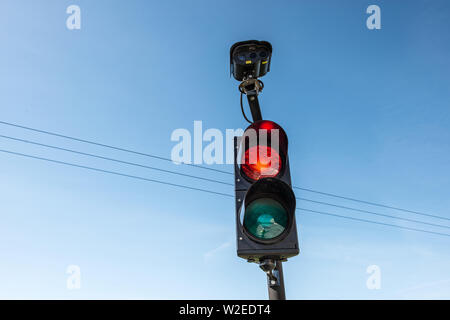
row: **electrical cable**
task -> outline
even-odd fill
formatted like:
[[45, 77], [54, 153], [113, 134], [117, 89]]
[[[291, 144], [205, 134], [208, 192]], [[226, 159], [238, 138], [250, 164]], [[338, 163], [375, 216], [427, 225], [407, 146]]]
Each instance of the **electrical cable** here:
[[[45, 134], [81, 142], [108, 148], [130, 153], [149, 157], [172, 162], [174, 162], [170, 159], [155, 155], [140, 152], [128, 149], [113, 146], [69, 136], [44, 130], [29, 127], [13, 123], [2, 121], [0, 121], [0, 124], [6, 125]], [[450, 218], [426, 213], [392, 206], [383, 204], [339, 195], [297, 186], [292, 187], [296, 189], [327, 196], [366, 204], [408, 213], [450, 221]], [[234, 174], [231, 172], [221, 170], [198, 165], [193, 164], [181, 163], [194, 167], [213, 171], [230, 175]]]
[[[0, 137], [12, 140], [54, 149], [73, 153], [96, 158], [139, 167], [172, 174], [198, 179], [210, 182], [217, 183], [230, 186], [233, 186], [233, 184], [213, 179], [210, 179], [188, 174], [181, 173], [163, 169], [130, 162], [83, 152], [78, 151], [71, 149], [63, 148], [55, 146], [44, 144], [29, 140], [22, 139], [4, 135], [0, 135]], [[401, 220], [416, 223], [438, 227], [446, 228], [450, 228], [450, 226], [441, 225], [417, 220], [399, 217], [365, 210], [344, 206], [334, 204], [326, 202], [318, 201], [305, 198], [297, 197], [297, 200], [305, 201], [323, 205], [331, 206], [344, 209], [365, 213]]]
[[429, 214], [421, 212], [405, 209], [400, 208], [373, 202], [366, 201], [348, 197], [338, 195], [310, 189], [294, 186], [292, 187], [295, 189], [311, 192], [314, 193], [342, 199], [350, 201], [362, 203], [370, 205], [375, 206], [391, 209], [408, 213], [412, 213], [418, 215], [424, 216], [450, 221], [450, 218], [445, 217], [436, 215]]
[[131, 178], [162, 184], [183, 188], [192, 190], [205, 192], [229, 197], [233, 197], [233, 195], [204, 189], [188, 186], [152, 179], [121, 173], [114, 171], [106, 170], [87, 166], [75, 164], [63, 161], [56, 160], [35, 156], [6, 150], [0, 149], [0, 152], [6, 153], [39, 160], [75, 167], [105, 173]]
[[384, 214], [371, 211], [354, 208], [350, 207], [333, 204], [325, 202], [312, 200], [310, 199], [303, 198], [297, 197], [298, 200], [310, 202], [323, 205], [331, 206], [343, 209], [355, 211], [374, 215], [386, 217], [400, 220], [432, 226], [437, 227], [446, 228], [450, 229], [450, 226], [447, 226], [438, 224], [430, 223], [418, 220], [411, 219], [400, 217]]
[[[136, 176], [113, 171], [80, 165], [62, 161], [45, 158], [6, 150], [0, 149], [0, 152], [13, 155], [20, 156], [33, 159], [45, 161], [53, 163], [85, 169], [99, 172], [146, 181], [187, 189], [195, 191], [199, 191], [222, 196], [231, 197], [235, 197], [231, 194], [223, 193], [189, 186], [178, 184], [171, 183], [163, 181]], [[420, 229], [412, 228], [379, 222], [371, 220], [362, 219], [339, 215], [329, 213], [325, 212], [312, 210], [303, 208], [296, 208], [296, 210], [325, 215], [343, 218], [358, 221], [375, 224], [393, 227], [413, 231], [421, 232], [450, 237], [450, 234], [436, 232]]]
[[213, 179], [205, 178], [193, 175], [181, 173], [173, 171], [145, 165], [140, 164], [107, 157], [97, 155], [60, 147], [44, 144], [33, 141], [2, 135], [0, 135], [1, 138], [3, 138], [35, 145], [42, 146], [48, 148], [69, 152], [82, 155], [96, 158], [115, 162], [134, 166], [157, 171], [183, 176], [221, 184], [226, 185], [233, 186], [233, 184]]
[[296, 210], [306, 211], [305, 212], [318, 214], [337, 217], [363, 222], [376, 224], [386, 226], [394, 227], [411, 231], [414, 231], [427, 233], [444, 236], [450, 237], [450, 234], [440, 233], [441, 232], [436, 232], [420, 229], [412, 228], [401, 226], [390, 224], [375, 221], [345, 216], [334, 214], [333, 214], [326, 212], [311, 210], [303, 208], [296, 208]]
[[198, 165], [194, 164], [184, 163], [179, 163], [171, 159], [159, 156], [141, 152], [114, 146], [91, 141], [69, 136], [48, 131], [33, 128], [11, 123], [2, 121], [0, 121], [0, 124], [2, 124], [19, 128], [41, 133], [71, 140], [85, 143], [121, 151], [139, 155], [149, 157], [174, 163], [182, 164], [194, 167], [203, 169], [217, 172], [231, 175], [232, 173], [230, 172]]
[[243, 116], [248, 123], [252, 124], [253, 122], [248, 119], [245, 113], [243, 105], [243, 94], [241, 91], [240, 96], [240, 101], [241, 111]]

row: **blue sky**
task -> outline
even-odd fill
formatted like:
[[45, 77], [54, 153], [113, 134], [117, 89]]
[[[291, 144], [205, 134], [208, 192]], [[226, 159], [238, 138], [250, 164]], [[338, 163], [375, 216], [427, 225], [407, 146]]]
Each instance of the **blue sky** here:
[[[279, 122], [289, 135], [291, 172], [294, 185], [439, 215], [450, 218], [450, 116], [449, 3], [442, 1], [261, 1], [257, 3], [237, 1], [30, 1], [5, 0], [0, 3], [0, 120], [169, 157], [174, 143], [169, 140], [174, 129], [183, 128], [193, 131], [193, 121], [202, 120], [204, 128], [244, 128], [246, 124], [240, 113], [237, 82], [229, 77], [228, 51], [233, 42], [251, 39], [270, 41], [274, 48], [271, 72], [264, 78], [265, 88], [260, 98], [264, 118]], [[267, 295], [265, 275], [257, 266], [236, 257], [233, 199], [84, 170], [0, 153], [0, 298], [117, 299], [265, 299]], [[450, 298], [450, 237], [414, 232], [298, 211], [297, 216], [301, 254], [284, 264], [287, 297], [293, 299], [367, 299]], [[0, 149], [8, 150], [223, 192], [231, 194], [233, 188], [57, 151], [0, 138]], [[232, 176], [192, 168], [0, 125], [0, 134], [17, 137], [229, 182]], [[450, 226], [450, 222], [345, 201], [296, 190], [296, 196]], [[447, 233], [449, 228], [432, 227], [304, 202], [297, 206], [353, 217]], [[382, 30], [367, 30], [365, 9], [372, 4], [380, 5]], [[66, 29], [66, 8], [73, 3], [81, 7], [81, 30]], [[67, 290], [67, 265], [78, 265], [81, 269], [81, 290]], [[377, 264], [381, 271], [381, 290], [368, 290], [366, 267]], [[217, 169], [231, 171], [231, 165], [214, 165]]]

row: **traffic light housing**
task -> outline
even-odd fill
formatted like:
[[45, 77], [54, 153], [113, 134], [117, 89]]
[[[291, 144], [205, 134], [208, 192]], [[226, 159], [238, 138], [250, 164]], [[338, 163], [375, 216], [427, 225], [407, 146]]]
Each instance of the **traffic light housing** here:
[[242, 137], [235, 137], [234, 144], [235, 191], [236, 197], [236, 214], [237, 252], [238, 256], [250, 262], [259, 262], [266, 259], [272, 259], [284, 261], [288, 258], [297, 255], [299, 251], [295, 214], [296, 202], [295, 196], [292, 190], [288, 154], [288, 140], [285, 132], [276, 122], [261, 120], [253, 123], [246, 129]]

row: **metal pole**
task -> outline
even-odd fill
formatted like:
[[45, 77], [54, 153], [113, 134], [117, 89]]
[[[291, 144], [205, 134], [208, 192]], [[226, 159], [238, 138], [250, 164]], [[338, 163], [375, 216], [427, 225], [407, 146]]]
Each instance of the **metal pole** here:
[[285, 293], [284, 280], [282, 266], [282, 262], [279, 260], [269, 259], [265, 259], [261, 260], [259, 264], [261, 269], [266, 273], [267, 277], [268, 288], [269, 300], [285, 300], [286, 298]]
[[258, 99], [258, 93], [255, 91], [251, 92], [249, 92], [247, 93], [247, 97], [251, 112], [253, 120], [253, 121], [257, 121], [262, 120], [262, 116], [260, 107]]
[[276, 266], [273, 271], [273, 275], [278, 280], [272, 280], [268, 278], [268, 288], [269, 300], [286, 300], [285, 291], [283, 272], [282, 266], [282, 262], [279, 260], [276, 261]]

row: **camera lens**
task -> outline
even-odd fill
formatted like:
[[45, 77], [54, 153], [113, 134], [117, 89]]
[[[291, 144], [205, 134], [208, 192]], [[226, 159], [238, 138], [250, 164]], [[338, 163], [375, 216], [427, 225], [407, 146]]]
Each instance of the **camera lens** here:
[[245, 61], [245, 55], [238, 55], [237, 58], [239, 61]]
[[256, 53], [252, 52], [254, 53], [252, 53], [249, 55], [251, 59], [257, 58], [256, 57]]
[[263, 58], [267, 57], [267, 52], [265, 51], [261, 51], [259, 55], [260, 55], [261, 58]]

